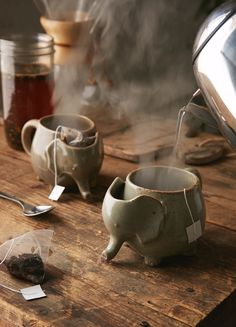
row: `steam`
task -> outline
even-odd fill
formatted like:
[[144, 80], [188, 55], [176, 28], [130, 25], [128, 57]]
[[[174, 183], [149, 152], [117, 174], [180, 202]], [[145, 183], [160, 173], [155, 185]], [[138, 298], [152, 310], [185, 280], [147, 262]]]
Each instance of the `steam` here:
[[[95, 40], [99, 40], [99, 51], [97, 51], [93, 61], [93, 69], [96, 75], [103, 81], [103, 74], [108, 75], [112, 82], [113, 86], [109, 93], [109, 102], [119, 99], [122, 109], [127, 111], [130, 116], [130, 111], [141, 112], [145, 111], [148, 112], [164, 111], [163, 107], [165, 106], [169, 115], [172, 102], [179, 98], [179, 94], [181, 89], [185, 88], [189, 91], [191, 83], [183, 78], [183, 72], [187, 72], [185, 66], [189, 64], [189, 70], [191, 70], [191, 49], [189, 52], [189, 59], [184, 51], [179, 50], [186, 48], [185, 39], [181, 35], [185, 35], [187, 40], [191, 38], [186, 29], [184, 19], [180, 20], [179, 25], [175, 23], [176, 12], [184, 10], [185, 5], [179, 4], [181, 1], [172, 1], [171, 5], [167, 5], [165, 0], [121, 0], [117, 1], [113, 0], [101, 0], [96, 2], [91, 12], [95, 20], [93, 35]], [[117, 106], [117, 100], [114, 105]], [[177, 107], [174, 112], [177, 113]]]
[[[53, 96], [55, 105], [55, 111], [58, 113], [74, 113], [72, 114], [80, 113], [82, 108], [84, 105], [83, 95], [85, 87], [89, 78], [89, 67], [85, 64], [77, 62], [75, 57], [77, 52], [75, 50], [70, 57], [70, 63], [67, 63], [59, 73], [57, 78]], [[80, 54], [84, 59], [85, 54]]]
[[[70, 20], [72, 20], [76, 21], [80, 20], [80, 15], [77, 14], [85, 11], [86, 13], [89, 9], [93, 0], [68, 0], [64, 1], [60, 0], [34, 0], [34, 2], [40, 11], [42, 15], [46, 16], [48, 18], [56, 20], [62, 20], [70, 18]], [[73, 14], [72, 16], [70, 15]]]
[[[87, 36], [89, 41], [87, 46], [81, 47], [80, 42], [73, 49], [67, 63], [61, 67], [56, 83], [54, 98], [57, 112], [80, 113], [87, 114], [84, 110], [87, 104], [97, 107], [108, 103], [111, 109], [109, 113], [116, 118], [124, 114], [132, 123], [145, 113], [146, 114], [159, 112], [163, 116], [177, 115], [179, 108], [183, 105], [185, 100], [179, 98], [179, 94], [184, 92], [180, 90], [186, 89], [186, 99], [193, 91], [194, 87], [191, 83], [191, 77], [183, 78], [183, 72], [186, 72], [186, 64], [191, 71], [191, 51], [175, 51], [185, 47], [184, 37], [178, 37], [183, 34], [190, 40], [190, 35], [184, 22], [177, 26], [173, 17], [176, 17], [176, 12], [184, 12], [187, 1], [183, 0], [183, 4], [175, 0], [168, 6], [165, 0], [98, 0], [89, 2], [88, 16], [94, 20], [91, 29]], [[51, 10], [67, 12], [70, 1], [43, 0], [50, 4]], [[76, 11], [81, 10], [89, 0], [81, 1], [76, 0]], [[176, 106], [176, 99], [183, 100], [180, 106]], [[142, 137], [139, 129], [134, 137]], [[52, 5], [56, 3], [60, 3], [56, 10]], [[88, 85], [91, 79], [95, 81], [94, 85]], [[158, 125], [155, 130], [158, 136]], [[61, 8], [66, 5], [66, 10]]]
[[158, 40], [155, 36], [155, 32], [157, 28], [157, 20], [164, 14], [163, 5], [159, 5], [157, 14], [157, 7], [152, 5], [157, 1], [150, 1], [120, 0], [119, 3], [117, 1], [99, 0], [93, 8], [92, 13], [95, 18], [95, 29], [94, 33], [97, 34], [97, 38], [102, 41], [100, 45], [100, 50], [95, 58], [94, 65], [99, 73], [101, 64], [109, 74], [116, 85], [126, 82], [131, 82], [135, 81], [142, 82], [145, 77], [145, 81], [153, 79], [158, 57], [163, 50], [162, 49], [167, 40], [165, 40], [167, 36], [163, 36], [163, 40]]

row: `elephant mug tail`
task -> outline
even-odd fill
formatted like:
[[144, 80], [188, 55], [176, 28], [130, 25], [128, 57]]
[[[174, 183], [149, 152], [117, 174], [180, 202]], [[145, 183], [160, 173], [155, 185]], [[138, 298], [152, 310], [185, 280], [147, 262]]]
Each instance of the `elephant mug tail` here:
[[107, 247], [102, 253], [102, 259], [103, 259], [108, 262], [110, 261], [116, 256], [120, 249], [124, 241], [122, 239], [122, 241], [118, 239], [111, 236]]

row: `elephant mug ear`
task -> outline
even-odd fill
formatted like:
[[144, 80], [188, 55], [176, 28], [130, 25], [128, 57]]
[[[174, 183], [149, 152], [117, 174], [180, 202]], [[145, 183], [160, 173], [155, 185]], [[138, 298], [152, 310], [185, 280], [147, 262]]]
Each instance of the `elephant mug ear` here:
[[164, 222], [166, 214], [167, 214], [167, 210], [163, 202], [157, 199], [145, 195], [143, 196], [139, 196], [136, 200], [136, 204], [141, 204], [136, 206], [138, 210], [137, 214], [140, 218], [140, 213], [142, 213], [142, 219], [138, 228], [136, 235], [142, 244], [146, 244], [155, 240], [159, 237], [159, 235], [163, 229]]
[[51, 141], [46, 148], [45, 152], [47, 163], [47, 167], [50, 171], [54, 172], [55, 168], [55, 158], [57, 157], [61, 157], [61, 155], [66, 144], [59, 139], [55, 139]]

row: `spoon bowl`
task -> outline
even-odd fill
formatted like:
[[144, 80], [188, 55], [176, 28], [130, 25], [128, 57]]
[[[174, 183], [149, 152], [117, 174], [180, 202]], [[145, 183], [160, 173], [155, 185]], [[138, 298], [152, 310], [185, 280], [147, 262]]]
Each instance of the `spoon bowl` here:
[[0, 198], [3, 198], [14, 202], [18, 204], [22, 207], [23, 211], [23, 213], [25, 216], [32, 217], [44, 214], [54, 209], [54, 207], [50, 205], [43, 205], [35, 206], [27, 203], [19, 199], [14, 196], [7, 194], [3, 192], [0, 192]]
[[35, 206], [24, 203], [23, 214], [26, 216], [31, 217], [39, 215], [50, 212], [50, 211], [54, 209], [54, 207], [50, 205], [43, 205]]

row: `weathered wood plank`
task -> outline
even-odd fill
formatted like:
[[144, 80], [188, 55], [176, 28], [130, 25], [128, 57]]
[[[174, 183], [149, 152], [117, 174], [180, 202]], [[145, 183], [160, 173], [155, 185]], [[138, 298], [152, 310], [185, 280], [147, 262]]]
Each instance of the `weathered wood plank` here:
[[[88, 210], [85, 202], [79, 202], [72, 207], [77, 214], [72, 215], [67, 212], [61, 216], [66, 222], [66, 227], [61, 231], [56, 221], [57, 215], [53, 216], [53, 223], [56, 234], [55, 241], [60, 243], [54, 253], [57, 259], [53, 264], [72, 278], [81, 277], [93, 285], [94, 281], [103, 288], [109, 287], [105, 293], [109, 293], [112, 290], [130, 298], [144, 305], [150, 305], [154, 309], [179, 319], [178, 315], [185, 317], [185, 323], [192, 325], [204, 317], [208, 310], [218, 303], [219, 299], [224, 299], [228, 292], [233, 290], [232, 275], [236, 265], [231, 263], [235, 261], [235, 247], [229, 252], [228, 247], [224, 253], [217, 254], [217, 246], [206, 236], [207, 246], [203, 241], [198, 257], [188, 260], [181, 258], [165, 264], [160, 268], [152, 269], [145, 266], [140, 258], [133, 254], [130, 249], [124, 248], [112, 265], [99, 266], [97, 262], [102, 249], [106, 243], [107, 236], [100, 218], [100, 210], [96, 205]], [[47, 218], [36, 220], [30, 219], [29, 223], [32, 224], [32, 228], [43, 228], [50, 224], [52, 213]], [[213, 290], [209, 286], [208, 270], [213, 272], [214, 286]], [[221, 268], [217, 258], [224, 258], [224, 265], [228, 258], [228, 266]], [[218, 237], [227, 244], [229, 240], [224, 234]], [[70, 268], [72, 260], [74, 269], [75, 275], [71, 274]], [[208, 297], [203, 297], [203, 291], [209, 292]], [[88, 224], [93, 224], [93, 230], [88, 229]], [[12, 222], [12, 226], [16, 229], [17, 223]], [[68, 234], [72, 243], [68, 245]], [[28, 218], [22, 218], [26, 225]], [[234, 237], [230, 243], [236, 244]], [[173, 297], [176, 301], [172, 307]], [[218, 246], [220, 253], [223, 247]], [[218, 243], [218, 238], [212, 241]], [[165, 288], [168, 283], [168, 292]], [[224, 275], [226, 270], [229, 275]], [[209, 257], [213, 259], [209, 263]], [[220, 229], [221, 233], [226, 231]], [[189, 291], [192, 287], [193, 293]], [[217, 269], [212, 269], [217, 265]], [[184, 304], [183, 299], [187, 300]], [[155, 299], [152, 298], [155, 293]], [[127, 287], [126, 280], [129, 284]]]
[[[55, 231], [52, 250], [53, 254], [49, 258], [46, 278], [43, 285], [48, 297], [37, 301], [27, 302], [17, 294], [2, 289], [0, 304], [2, 311], [2, 319], [11, 325], [36, 327], [49, 326], [86, 326], [90, 327], [140, 326], [146, 322], [151, 326], [178, 326], [193, 326], [211, 315], [212, 310], [234, 292], [236, 284], [236, 240], [235, 223], [233, 219], [236, 209], [234, 201], [235, 187], [232, 183], [234, 176], [235, 159], [222, 160], [216, 164], [198, 168], [202, 175], [207, 209], [207, 222], [205, 234], [200, 241], [196, 257], [178, 257], [166, 259], [159, 267], [153, 268], [145, 266], [142, 258], [125, 245], [111, 264], [100, 263], [99, 258], [108, 241], [108, 234], [103, 223], [101, 213], [102, 200], [107, 188], [116, 176], [123, 178], [138, 165], [132, 163], [106, 156], [95, 190], [99, 199], [93, 203], [84, 202], [78, 193], [64, 194], [61, 200], [55, 204], [55, 210], [48, 215], [35, 219], [22, 216], [21, 209], [11, 202], [0, 199], [0, 244], [10, 237], [16, 236], [33, 229], [51, 228]], [[5, 146], [4, 139], [0, 140], [1, 189], [34, 203], [51, 203], [48, 199], [49, 187], [37, 179], [32, 169], [29, 158], [23, 153], [14, 151]], [[12, 277], [2, 268], [0, 272], [1, 283], [17, 288], [25, 287], [29, 284]], [[170, 158], [159, 159], [156, 164], [170, 164]], [[221, 313], [227, 315], [227, 309]]]
[[141, 118], [134, 121], [132, 123], [128, 128], [112, 134], [104, 138], [104, 145], [105, 153], [115, 157], [121, 158], [135, 162], [139, 162], [148, 158], [154, 160], [162, 150], [173, 148], [175, 136], [175, 120], [171, 119], [163, 119], [163, 117], [150, 116], [150, 117]]

